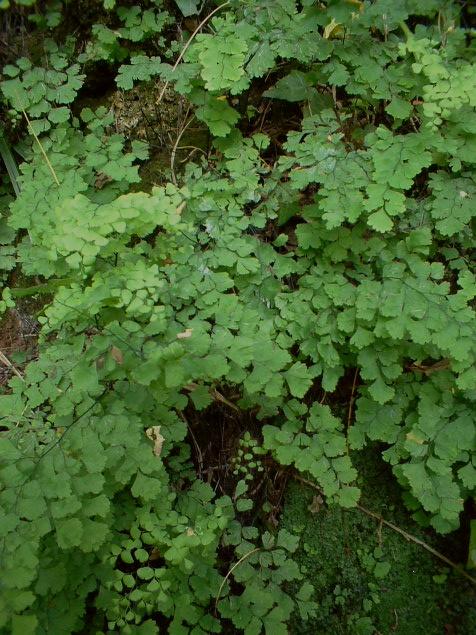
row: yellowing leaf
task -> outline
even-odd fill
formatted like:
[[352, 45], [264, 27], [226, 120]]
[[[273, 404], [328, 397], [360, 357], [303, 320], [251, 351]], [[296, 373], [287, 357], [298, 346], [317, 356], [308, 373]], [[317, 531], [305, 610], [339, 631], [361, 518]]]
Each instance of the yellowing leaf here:
[[425, 444], [424, 443], [425, 441], [417, 436], [412, 432], [410, 432], [406, 434], [406, 437], [408, 441], [411, 441], [419, 445]]
[[323, 38], [326, 39], [338, 38], [342, 37], [343, 33], [343, 28], [341, 24], [337, 22], [333, 17], [331, 21], [324, 29]]
[[184, 201], [176, 208], [176, 212], [179, 216], [185, 208], [186, 206], [186, 201]]

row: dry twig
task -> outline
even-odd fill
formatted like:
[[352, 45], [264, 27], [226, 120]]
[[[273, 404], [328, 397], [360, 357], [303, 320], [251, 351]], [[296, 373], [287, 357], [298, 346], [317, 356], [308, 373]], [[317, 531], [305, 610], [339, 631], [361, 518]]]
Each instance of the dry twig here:
[[12, 363], [5, 354], [1, 351], [0, 352], [0, 361], [12, 371], [17, 377], [23, 381], [24, 381], [23, 375], [20, 372]]
[[220, 598], [221, 592], [225, 584], [229, 577], [236, 568], [247, 558], [256, 552], [260, 551], [260, 548], [254, 548], [241, 557], [233, 566], [228, 572], [222, 582], [218, 591], [215, 601], [215, 614], [216, 614], [218, 602]]
[[[171, 175], [172, 180], [175, 186], [177, 186], [177, 181], [174, 169], [176, 153], [181, 139], [184, 133], [193, 121], [195, 116], [193, 115], [185, 124], [181, 129], [177, 137], [172, 149], [170, 161]], [[185, 116], [187, 116], [188, 110]]]

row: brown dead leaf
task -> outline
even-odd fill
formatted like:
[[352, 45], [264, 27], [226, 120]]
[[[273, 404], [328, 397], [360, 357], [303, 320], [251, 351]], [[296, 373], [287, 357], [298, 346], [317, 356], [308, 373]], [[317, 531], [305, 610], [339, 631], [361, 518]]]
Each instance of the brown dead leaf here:
[[313, 514], [318, 514], [324, 502], [323, 497], [320, 495], [314, 495], [311, 503], [308, 507], [308, 510]]
[[158, 549], [154, 547], [151, 552], [149, 556], [149, 561], [155, 561], [161, 558], [162, 557], [160, 552]]
[[101, 189], [106, 186], [106, 185], [112, 181], [112, 178], [104, 173], [103, 172], [99, 172], [96, 176], [94, 186], [95, 184], [96, 189]]
[[122, 365], [124, 360], [122, 351], [117, 347], [113, 345], [110, 351], [111, 355], [116, 362], [117, 364]]
[[148, 438], [154, 443], [154, 447], [153, 451], [155, 456], [159, 457], [161, 455], [163, 444], [165, 439], [160, 432], [161, 426], [154, 426], [149, 428], [145, 431]]

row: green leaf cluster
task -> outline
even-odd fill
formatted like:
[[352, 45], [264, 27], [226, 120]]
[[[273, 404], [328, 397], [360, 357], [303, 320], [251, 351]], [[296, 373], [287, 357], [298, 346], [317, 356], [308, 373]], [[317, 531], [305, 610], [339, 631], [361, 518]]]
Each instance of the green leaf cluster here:
[[31, 128], [37, 134], [48, 131], [52, 126], [66, 122], [70, 119], [71, 114], [69, 106], [74, 100], [86, 76], [80, 72], [80, 65], [76, 63], [71, 64], [66, 53], [58, 50], [57, 44], [50, 42], [47, 47], [48, 57], [48, 63], [46, 67], [38, 67], [33, 65], [30, 59], [23, 57], [18, 59], [15, 64], [9, 64], [3, 67], [3, 75], [7, 78], [0, 82], [0, 88], [4, 96], [14, 111], [19, 112], [25, 112], [31, 121]]
[[[207, 482], [197, 459], [194, 431], [214, 441], [216, 410], [236, 436], [230, 459], [243, 437], [243, 462], [262, 462], [255, 478], [267, 480], [273, 461], [315, 481], [332, 503], [353, 507], [360, 497], [351, 451], [378, 440], [416, 518], [444, 533], [456, 529], [464, 502], [476, 493], [474, 220], [476, 123], [471, 34], [458, 19], [458, 7], [441, 8], [439, 3], [333, 2], [321, 7], [312, 2], [261, 0], [227, 5], [190, 44], [177, 68], [160, 60], [177, 57], [184, 43], [161, 41], [169, 17], [153, 8], [119, 7], [106, 21], [91, 25], [92, 36], [81, 63], [121, 62], [116, 81], [123, 90], [157, 76], [172, 83], [211, 132], [210, 151], [171, 182], [141, 193], [137, 162], [147, 159], [147, 146], [114, 133], [112, 112], [80, 108], [75, 98], [89, 68], [72, 63], [71, 44], [49, 46], [46, 65], [23, 58], [3, 69], [2, 91], [17, 114], [24, 109], [42, 136], [23, 140], [18, 198], [4, 197], [1, 258], [47, 285], [52, 295], [41, 311], [38, 355], [0, 396], [0, 560], [5, 573], [0, 592], [0, 631], [5, 632], [90, 632], [156, 633], [164, 622], [169, 633], [214, 633], [230, 627], [249, 634], [285, 632], [293, 611], [313, 616], [313, 591], [291, 557], [297, 540], [285, 532], [259, 532], [249, 519], [260, 517], [260, 506], [253, 496], [253, 470], [227, 475], [228, 494], [218, 495]], [[266, 123], [266, 112], [285, 112], [279, 133]], [[14, 290], [2, 292], [1, 311], [11, 307]]]

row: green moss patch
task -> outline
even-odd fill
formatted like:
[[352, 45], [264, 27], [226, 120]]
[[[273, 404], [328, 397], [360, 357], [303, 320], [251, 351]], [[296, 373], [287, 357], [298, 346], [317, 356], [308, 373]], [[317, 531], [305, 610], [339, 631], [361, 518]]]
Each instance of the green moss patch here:
[[[316, 491], [298, 481], [291, 481], [287, 491], [281, 526], [301, 536], [300, 550], [295, 557], [316, 589], [315, 599], [320, 607], [316, 618], [305, 623], [297, 620], [290, 626], [290, 633], [329, 635], [419, 635], [468, 634], [476, 632], [476, 595], [474, 587], [461, 576], [422, 548], [357, 509], [347, 510], [336, 507], [328, 507]], [[361, 475], [362, 505], [379, 514], [405, 531], [419, 538], [454, 561], [463, 561], [468, 537], [462, 529], [446, 538], [436, 537], [433, 531], [422, 530], [410, 517], [402, 504], [398, 490], [385, 464], [375, 458], [378, 454], [368, 451], [354, 457]]]

